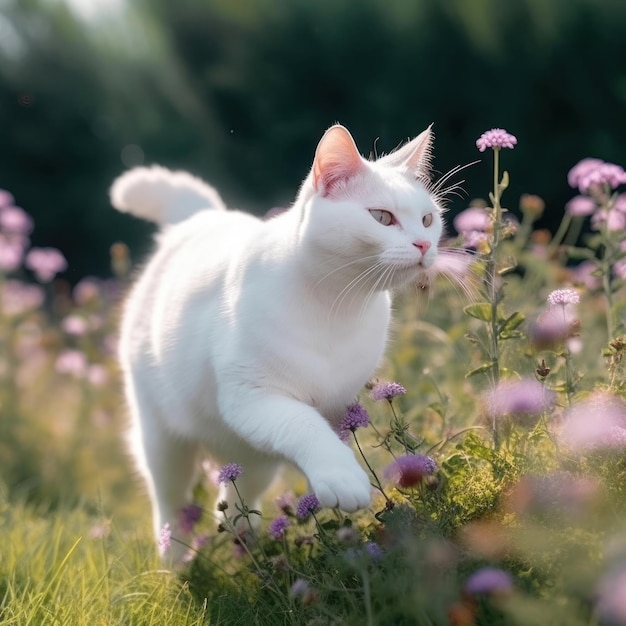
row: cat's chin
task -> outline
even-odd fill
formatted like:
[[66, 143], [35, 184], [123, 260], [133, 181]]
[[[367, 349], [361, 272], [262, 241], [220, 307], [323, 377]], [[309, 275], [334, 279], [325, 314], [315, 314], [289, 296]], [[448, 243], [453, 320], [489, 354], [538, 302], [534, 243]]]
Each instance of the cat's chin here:
[[421, 261], [416, 263], [399, 268], [396, 268], [393, 275], [393, 287], [397, 289], [407, 288], [410, 284], [420, 283], [427, 274], [427, 268], [433, 263], [429, 263], [428, 266], [423, 265]]

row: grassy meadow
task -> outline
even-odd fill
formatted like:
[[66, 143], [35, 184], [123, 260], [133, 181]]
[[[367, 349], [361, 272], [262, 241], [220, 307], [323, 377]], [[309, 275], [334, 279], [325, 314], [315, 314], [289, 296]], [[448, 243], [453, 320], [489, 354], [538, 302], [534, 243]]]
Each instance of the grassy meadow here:
[[[567, 207], [545, 207], [539, 196], [507, 197], [506, 144], [487, 135], [484, 156], [485, 190], [466, 190], [475, 200], [453, 223], [459, 234], [444, 245], [468, 253], [448, 252], [457, 281], [441, 275], [399, 298], [392, 342], [378, 379], [367, 385], [341, 433], [371, 473], [374, 494], [370, 510], [351, 515], [317, 508], [301, 476], [294, 474], [267, 499], [258, 528], [246, 503], [213, 519], [216, 468], [208, 468], [198, 490], [193, 540], [182, 568], [163, 565], [152, 538], [150, 505], [123, 445], [125, 415], [115, 358], [116, 324], [134, 265], [123, 243], [111, 249], [112, 279], [86, 277], [71, 288], [62, 279], [66, 261], [59, 251], [31, 248], [28, 237], [34, 225], [6, 191], [0, 200], [0, 623], [17, 625], [186, 625], [287, 624], [607, 626], [626, 624], [626, 400], [624, 355], [626, 196], [618, 194], [626, 176], [618, 165], [581, 162], [568, 173], [574, 199]], [[562, 227], [553, 235], [536, 226], [544, 211], [563, 213]], [[165, 533], [161, 548], [178, 539]]]

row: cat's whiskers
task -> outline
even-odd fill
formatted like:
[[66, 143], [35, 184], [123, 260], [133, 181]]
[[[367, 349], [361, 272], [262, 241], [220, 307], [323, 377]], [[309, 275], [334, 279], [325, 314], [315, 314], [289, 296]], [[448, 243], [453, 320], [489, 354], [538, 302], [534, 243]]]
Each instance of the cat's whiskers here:
[[[313, 286], [313, 290], [317, 290], [321, 283], [337, 272], [340, 272], [353, 265], [358, 264], [371, 259], [377, 259], [379, 255], [370, 255], [358, 258], [348, 262], [340, 266], [335, 268], [328, 272], [317, 281]], [[330, 257], [329, 257], [328, 261], [333, 261], [342, 255], [339, 253]]]
[[449, 195], [456, 195], [461, 198], [465, 193], [464, 189], [460, 186], [466, 181], [462, 180], [447, 186], [443, 186], [451, 178], [463, 170], [477, 164], [481, 161], [477, 160], [463, 165], [457, 165], [451, 169], [435, 182], [428, 181], [425, 186], [428, 191], [435, 199], [440, 206], [445, 206]]
[[[378, 291], [386, 291], [385, 283], [388, 275], [392, 279], [394, 269], [393, 265], [387, 265], [372, 287], [369, 290], [364, 300], [359, 313], [358, 319], [361, 320], [374, 293]], [[379, 284], [382, 286], [379, 288]]]
[[356, 289], [360, 282], [361, 283], [365, 284], [366, 281], [372, 278], [381, 267], [385, 267], [385, 263], [379, 260], [373, 265], [366, 269], [353, 279], [341, 290], [331, 306], [329, 313], [329, 320], [332, 319], [333, 313], [339, 313], [343, 303], [350, 292], [354, 290], [348, 309], [353, 307], [358, 291], [361, 289]]

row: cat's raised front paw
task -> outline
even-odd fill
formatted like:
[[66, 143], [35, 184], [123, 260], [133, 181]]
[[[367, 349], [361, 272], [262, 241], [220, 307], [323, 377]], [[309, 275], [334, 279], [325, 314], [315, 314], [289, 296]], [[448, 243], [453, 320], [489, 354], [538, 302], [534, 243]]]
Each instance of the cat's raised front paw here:
[[346, 512], [351, 512], [368, 507], [371, 499], [371, 486], [368, 476], [354, 460], [349, 467], [329, 466], [323, 470], [319, 470], [309, 477], [312, 488], [322, 506], [329, 508], [338, 508]]

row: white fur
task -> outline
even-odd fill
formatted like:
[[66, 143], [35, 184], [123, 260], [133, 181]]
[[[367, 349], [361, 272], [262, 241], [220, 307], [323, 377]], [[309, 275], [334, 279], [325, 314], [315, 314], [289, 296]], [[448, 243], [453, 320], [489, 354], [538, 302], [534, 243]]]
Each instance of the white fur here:
[[[219, 464], [236, 461], [245, 469], [236, 483], [247, 504], [254, 507], [284, 460], [301, 468], [323, 506], [351, 511], [369, 506], [371, 483], [349, 447], [340, 441], [335, 430], [345, 411], [376, 368], [386, 346], [391, 307], [391, 290], [418, 277], [435, 259], [442, 225], [439, 209], [417, 178], [427, 159], [431, 133], [427, 131], [394, 154], [394, 161], [367, 162], [359, 156], [347, 130], [335, 125], [320, 141], [312, 170], [291, 209], [267, 222], [237, 211], [199, 211], [160, 234], [158, 247], [128, 299], [121, 328], [120, 356], [132, 421], [133, 450], [146, 479], [153, 503], [155, 534], [167, 521], [178, 535], [177, 520], [179, 509], [190, 502], [199, 452], [206, 453]], [[115, 207], [164, 222], [195, 207], [223, 205], [212, 189], [196, 179], [159, 168], [139, 169], [125, 174], [113, 185], [112, 200]], [[399, 224], [383, 227], [367, 210], [381, 208], [393, 213]], [[414, 241], [432, 244], [423, 259]], [[433, 213], [433, 223], [428, 229], [421, 223], [425, 214]], [[234, 501], [227, 489], [220, 495]]]
[[115, 180], [110, 193], [112, 203], [118, 210], [131, 213], [139, 217], [162, 224], [174, 224], [184, 220], [203, 209], [212, 209], [225, 210], [226, 208], [217, 192], [210, 186], [186, 172], [173, 172], [159, 166], [133, 168]]

